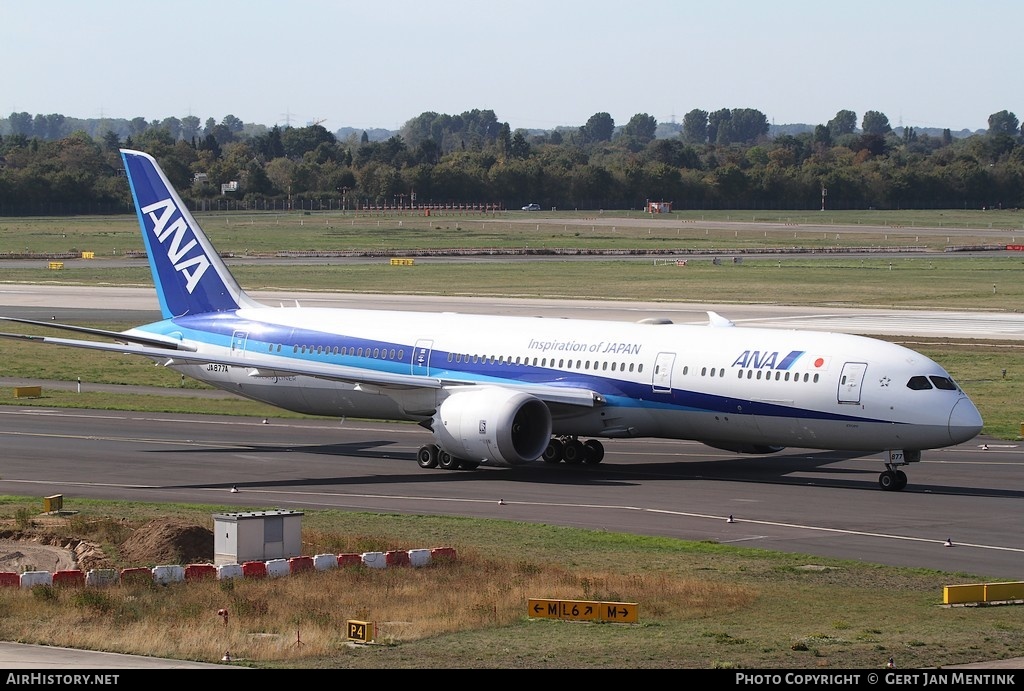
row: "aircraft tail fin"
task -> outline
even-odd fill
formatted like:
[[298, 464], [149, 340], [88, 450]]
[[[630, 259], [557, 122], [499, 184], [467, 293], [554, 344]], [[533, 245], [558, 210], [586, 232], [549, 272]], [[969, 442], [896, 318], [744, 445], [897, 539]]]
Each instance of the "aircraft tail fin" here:
[[234, 310], [243, 307], [259, 306], [256, 302], [247, 296], [234, 278], [153, 157], [143, 152], [126, 149], [120, 150], [125, 167], [162, 313], [165, 319], [187, 315]]

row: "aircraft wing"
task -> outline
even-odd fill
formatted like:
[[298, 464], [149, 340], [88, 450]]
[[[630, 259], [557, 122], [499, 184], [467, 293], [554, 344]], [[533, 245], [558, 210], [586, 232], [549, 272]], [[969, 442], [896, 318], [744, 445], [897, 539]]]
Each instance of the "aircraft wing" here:
[[219, 356], [208, 353], [199, 353], [193, 348], [174, 350], [174, 342], [164, 342], [157, 339], [137, 338], [120, 333], [77, 327], [73, 329], [97, 335], [107, 335], [113, 338], [139, 342], [113, 343], [0, 332], [0, 337], [146, 357], [161, 361], [165, 367], [176, 364], [218, 364], [249, 369], [248, 376], [265, 378], [293, 376], [306, 376], [358, 385], [362, 388], [374, 387], [385, 393], [387, 389], [412, 389], [416, 388], [447, 389], [476, 386], [495, 386], [529, 393], [546, 402], [570, 405], [592, 407], [603, 403], [604, 399], [599, 393], [586, 389], [500, 382], [468, 382], [463, 380], [377, 371], [343, 365], [332, 365], [313, 362], [299, 362], [287, 365], [249, 354], [245, 357]]

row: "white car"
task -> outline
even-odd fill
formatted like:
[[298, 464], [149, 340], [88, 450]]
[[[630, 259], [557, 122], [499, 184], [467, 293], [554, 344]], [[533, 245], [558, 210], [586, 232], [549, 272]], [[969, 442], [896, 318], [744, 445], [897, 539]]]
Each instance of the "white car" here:
[[522, 211], [540, 211], [541, 209], [539, 204], [532, 203], [522, 207]]

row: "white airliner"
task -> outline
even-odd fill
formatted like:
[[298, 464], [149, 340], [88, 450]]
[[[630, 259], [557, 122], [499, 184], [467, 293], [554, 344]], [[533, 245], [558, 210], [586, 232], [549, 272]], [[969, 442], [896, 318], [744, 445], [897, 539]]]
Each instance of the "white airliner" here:
[[416, 421], [431, 432], [434, 440], [417, 451], [419, 466], [452, 470], [534, 463], [599, 464], [605, 455], [600, 439], [647, 437], [694, 440], [737, 453], [769, 454], [785, 447], [879, 452], [885, 465], [878, 482], [886, 490], [903, 490], [908, 479], [900, 467], [920, 459], [921, 450], [955, 445], [976, 437], [983, 425], [978, 409], [938, 363], [905, 347], [865, 337], [834, 333], [737, 327], [713, 312], [707, 325], [486, 316], [463, 314], [265, 306], [248, 296], [234, 279], [154, 159], [144, 152], [121, 150], [164, 320], [119, 332], [12, 319], [111, 338], [111, 342], [6, 334], [43, 343], [141, 355], [210, 385], [289, 410], [327, 416]]

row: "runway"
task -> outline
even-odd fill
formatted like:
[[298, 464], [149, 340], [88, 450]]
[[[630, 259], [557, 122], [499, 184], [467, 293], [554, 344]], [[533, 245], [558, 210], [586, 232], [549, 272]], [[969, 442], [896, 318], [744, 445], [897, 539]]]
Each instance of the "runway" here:
[[595, 467], [538, 464], [519, 468], [481, 468], [475, 471], [423, 470], [415, 462], [415, 451], [429, 435], [416, 425], [334, 420], [284, 421], [104, 411], [66, 410], [0, 406], [0, 442], [6, 450], [0, 493], [43, 497], [63, 493], [67, 509], [79, 498], [218, 504], [255, 508], [328, 509], [495, 518], [689, 539], [885, 564], [964, 572], [991, 579], [1020, 579], [1024, 557], [1024, 538], [1019, 529], [1020, 502], [1024, 495], [1024, 461], [1018, 444], [981, 440], [950, 449], [925, 452], [922, 463], [907, 468], [911, 484], [902, 492], [882, 492], [877, 485], [881, 456], [790, 449], [769, 457], [741, 457], [690, 442], [655, 440], [608, 440], [606, 461]]

